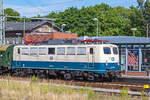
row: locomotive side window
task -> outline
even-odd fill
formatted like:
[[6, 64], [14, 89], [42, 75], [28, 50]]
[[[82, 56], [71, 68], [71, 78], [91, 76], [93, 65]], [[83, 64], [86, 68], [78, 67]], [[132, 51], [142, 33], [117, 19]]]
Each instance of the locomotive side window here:
[[20, 54], [20, 48], [18, 48], [18, 54]]
[[22, 55], [29, 55], [29, 48], [22, 48]]
[[57, 54], [60, 55], [65, 55], [65, 47], [58, 47], [57, 50]]
[[55, 54], [55, 48], [48, 48], [48, 54]]
[[39, 55], [46, 55], [47, 53], [47, 49], [44, 47], [39, 47]]
[[90, 48], [90, 54], [94, 54], [94, 52], [93, 48]]
[[30, 50], [30, 55], [37, 55], [38, 53], [38, 48], [36, 47], [31, 47]]
[[104, 54], [111, 54], [111, 49], [108, 47], [104, 47], [103, 50], [104, 50]]
[[70, 55], [75, 55], [75, 47], [68, 47], [67, 50], [67, 54]]
[[118, 54], [118, 49], [115, 47], [113, 47], [113, 54]]
[[86, 55], [86, 47], [78, 47], [77, 50], [77, 55]]

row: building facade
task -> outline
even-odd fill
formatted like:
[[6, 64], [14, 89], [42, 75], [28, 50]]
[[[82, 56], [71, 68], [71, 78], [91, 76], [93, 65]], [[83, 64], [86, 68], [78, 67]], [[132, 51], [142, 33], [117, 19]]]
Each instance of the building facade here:
[[42, 34], [46, 33], [46, 34], [48, 33], [55, 32], [59, 32], [62, 30], [51, 22], [49, 21], [44, 21], [28, 22], [24, 23], [20, 22], [11, 22], [7, 21], [6, 23], [5, 21], [5, 30], [6, 44], [24, 44], [24, 35], [27, 33], [44, 33]]

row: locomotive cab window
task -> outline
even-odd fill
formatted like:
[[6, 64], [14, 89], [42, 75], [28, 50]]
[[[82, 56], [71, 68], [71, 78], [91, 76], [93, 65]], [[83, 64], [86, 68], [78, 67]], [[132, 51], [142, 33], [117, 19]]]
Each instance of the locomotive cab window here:
[[48, 48], [48, 54], [55, 54], [55, 48]]
[[92, 48], [90, 48], [90, 54], [94, 54], [94, 49]]
[[113, 47], [113, 54], [118, 54], [118, 49], [115, 47]]
[[111, 54], [111, 49], [108, 47], [104, 47], [103, 50], [104, 50], [104, 54]]

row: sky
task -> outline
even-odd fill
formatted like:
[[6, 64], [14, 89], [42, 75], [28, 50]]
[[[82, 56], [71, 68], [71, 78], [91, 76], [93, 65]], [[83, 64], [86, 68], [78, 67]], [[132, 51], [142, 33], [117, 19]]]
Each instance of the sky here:
[[4, 8], [11, 8], [15, 10], [21, 14], [21, 16], [31, 17], [35, 16], [39, 14], [43, 16], [48, 14], [53, 11], [56, 12], [61, 12], [70, 7], [76, 7], [80, 9], [83, 5], [84, 7], [91, 6], [95, 6], [93, 5], [104, 3], [109, 5], [113, 7], [120, 6], [122, 6], [128, 8], [132, 5], [136, 6], [137, 4], [136, 0], [3, 0], [4, 4]]

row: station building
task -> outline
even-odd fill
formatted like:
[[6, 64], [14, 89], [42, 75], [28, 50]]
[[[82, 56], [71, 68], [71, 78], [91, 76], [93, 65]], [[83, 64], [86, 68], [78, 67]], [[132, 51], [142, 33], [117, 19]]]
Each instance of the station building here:
[[22, 23], [24, 22], [14, 22], [6, 21], [5, 24], [5, 32], [6, 44], [24, 44], [25, 42], [28, 43], [36, 42], [40, 42], [44, 40], [61, 39], [77, 39], [77, 34], [69, 32], [62, 32], [61, 28], [57, 27], [53, 22], [49, 21], [37, 21]]
[[[147, 76], [147, 72], [150, 71], [150, 38], [143, 37], [127, 36], [104, 36], [100, 37], [87, 37], [85, 38], [91, 39], [108, 40], [107, 44], [108, 43], [110, 43], [118, 45], [119, 49], [120, 57], [120, 62], [121, 70], [125, 70], [126, 74], [125, 72], [126, 75], [141, 76]], [[79, 39], [84, 39], [84, 37], [79, 37]]]

